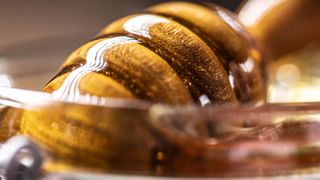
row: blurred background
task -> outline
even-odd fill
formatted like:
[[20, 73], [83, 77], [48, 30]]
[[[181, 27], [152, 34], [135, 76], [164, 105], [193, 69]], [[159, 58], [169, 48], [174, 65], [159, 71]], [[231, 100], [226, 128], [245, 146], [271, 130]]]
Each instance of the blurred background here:
[[[103, 0], [57, 0], [53, 1], [45, 0], [42, 1], [38, 0], [18, 1], [0, 0], [0, 29], [0, 50], [10, 49], [10, 46], [15, 46], [19, 44], [23, 47], [23, 42], [26, 41], [44, 38], [55, 38], [58, 36], [67, 36], [70, 34], [74, 39], [74, 43], [79, 45], [93, 37], [97, 33], [107, 24], [116, 19], [130, 14], [131, 13], [142, 11], [143, 9], [156, 3], [165, 2], [164, 0], [119, 0], [115, 1]], [[226, 0], [212, 0], [204, 2], [212, 2], [234, 10], [240, 2], [240, 0], [224, 1]], [[66, 47], [69, 52], [72, 50]], [[63, 46], [63, 43], [59, 45]]]
[[[39, 90], [53, 77], [52, 69], [58, 70], [59, 66], [71, 52], [87, 41], [91, 39], [105, 26], [117, 19], [135, 12], [140, 12], [144, 9], [157, 3], [167, 2], [163, 0], [118, 0], [114, 1], [106, 0], [57, 0], [53, 1], [45, 0], [12, 1], [8, 0], [0, 0], [0, 73], [0, 85], [26, 89]], [[215, 3], [235, 11], [241, 0], [211, 0], [209, 1], [202, 1]], [[196, 3], [201, 1], [192, 1]]]

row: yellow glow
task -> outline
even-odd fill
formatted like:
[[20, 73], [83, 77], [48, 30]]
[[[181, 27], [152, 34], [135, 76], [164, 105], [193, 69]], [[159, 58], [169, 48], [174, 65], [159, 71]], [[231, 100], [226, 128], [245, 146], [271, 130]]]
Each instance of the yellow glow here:
[[319, 52], [320, 48], [320, 44], [315, 46], [310, 46], [297, 52], [290, 54], [279, 59], [274, 62], [269, 68], [269, 80], [270, 84], [268, 90], [267, 101], [279, 103], [284, 102], [315, 102], [320, 101], [320, 87], [319, 68], [320, 64], [318, 63], [320, 56]]
[[279, 67], [276, 73], [276, 79], [277, 83], [282, 84], [280, 85], [285, 86], [287, 87], [291, 85], [293, 85], [299, 81], [300, 81], [301, 77], [301, 73], [298, 67], [294, 64], [284, 64]]
[[165, 156], [163, 152], [158, 152], [156, 156], [158, 161], [162, 161], [165, 160]]
[[316, 87], [301, 83], [301, 84], [296, 87], [292, 87], [288, 88], [279, 86], [270, 86], [268, 90], [268, 102], [315, 102], [320, 101], [320, 86]]

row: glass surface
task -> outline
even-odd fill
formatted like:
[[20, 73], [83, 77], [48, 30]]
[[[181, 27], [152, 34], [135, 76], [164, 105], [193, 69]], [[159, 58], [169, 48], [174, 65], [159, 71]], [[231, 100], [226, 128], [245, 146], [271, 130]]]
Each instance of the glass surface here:
[[[43, 168], [43, 176], [54, 179], [58, 177], [65, 178], [72, 177], [96, 179], [109, 178], [132, 178], [159, 179], [170, 177], [174, 179], [187, 178], [232, 178], [237, 177], [257, 179], [264, 177], [268, 179], [287, 177], [297, 178], [301, 176], [316, 177], [318, 172], [320, 129], [319, 118], [320, 103], [282, 104], [269, 104], [261, 106], [246, 105], [238, 107], [223, 106], [219, 107], [209, 106], [202, 108], [195, 105], [187, 105], [178, 107], [160, 104], [155, 104], [144, 101], [106, 98], [91, 96], [80, 96], [76, 103], [65, 100], [55, 100], [51, 94], [39, 91], [54, 75], [65, 57], [64, 51], [55, 51], [44, 45], [49, 39], [42, 39], [26, 43], [31, 53], [21, 53], [3, 54], [0, 60], [1, 67], [0, 84], [0, 102], [1, 106], [0, 119], [0, 141], [3, 142], [16, 134], [27, 134], [40, 145], [44, 152], [45, 162]], [[51, 38], [50, 43], [58, 43], [75, 37]], [[254, 54], [258, 52], [248, 51]], [[45, 52], [40, 54], [33, 52]]]
[[[144, 178], [148, 179], [152, 176], [207, 177], [255, 177], [265, 176], [270, 179], [274, 176], [299, 178], [301, 174], [306, 174], [311, 177], [315, 176], [318, 171], [319, 145], [320, 136], [319, 131], [319, 111], [320, 107], [319, 103], [291, 104], [272, 104], [254, 108], [250, 107], [231, 108], [227, 107], [212, 107], [200, 108], [195, 106], [175, 107], [160, 105], [154, 105], [140, 101], [135, 101], [108, 99], [98, 99], [99, 105], [90, 105], [88, 101], [73, 103], [54, 101], [50, 94], [3, 87], [1, 87], [0, 92], [2, 108], [1, 115], [1, 137], [2, 141], [16, 134], [25, 125], [18, 126], [17, 120], [29, 121], [22, 134], [32, 129], [39, 129], [35, 135], [39, 137], [43, 135], [45, 139], [40, 139], [45, 155], [45, 164], [43, 168], [47, 176], [56, 177], [80, 176], [102, 178], [105, 171], [106, 177], [120, 178], [131, 173], [130, 178]], [[97, 143], [105, 149], [90, 149], [87, 145]], [[102, 156], [111, 157], [108, 161], [101, 161], [101, 156], [96, 152], [101, 152]], [[95, 139], [86, 139], [84, 132], [94, 135]], [[11, 82], [20, 78], [11, 76]], [[43, 78], [47, 79], [46, 75], [49, 71], [44, 74]], [[58, 133], [64, 133], [63, 137], [58, 135]], [[78, 159], [83, 157], [85, 161]]]

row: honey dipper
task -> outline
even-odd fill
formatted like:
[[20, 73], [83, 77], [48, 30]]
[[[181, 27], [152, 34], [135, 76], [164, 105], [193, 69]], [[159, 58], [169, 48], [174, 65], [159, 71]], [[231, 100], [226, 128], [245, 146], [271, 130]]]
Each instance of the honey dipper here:
[[[103, 29], [94, 40], [88, 42], [71, 54], [63, 64], [58, 74], [44, 87], [44, 91], [52, 93], [56, 99], [76, 102], [81, 95], [90, 96], [111, 97], [133, 99], [139, 99], [176, 105], [194, 102], [202, 105], [215, 104], [257, 102], [263, 99], [264, 91], [263, 64], [257, 50], [251, 46], [251, 41], [247, 39], [246, 30], [224, 10], [215, 9], [202, 5], [184, 2], [172, 2], [154, 6], [148, 9], [143, 13], [134, 14], [115, 21]], [[28, 134], [47, 148], [52, 154], [63, 162], [108, 170], [147, 171], [154, 166], [149, 164], [162, 163], [163, 159], [157, 155], [172, 150], [173, 146], [167, 143], [148, 122], [147, 113], [126, 108], [122, 109], [97, 107], [62, 103], [50, 108], [37, 111], [28, 111], [24, 113], [21, 122], [21, 132]], [[50, 170], [57, 168], [51, 166]]]
[[[68, 99], [74, 102], [80, 94], [86, 94], [107, 97], [138, 98], [158, 102], [173, 104], [184, 104], [192, 101], [199, 103], [204, 98], [214, 104], [220, 104], [230, 102], [241, 102], [254, 101], [262, 98], [264, 81], [260, 70], [261, 62], [256, 59], [249, 59], [248, 54], [250, 50], [246, 41], [236, 30], [216, 13], [204, 6], [183, 2], [173, 2], [157, 5], [146, 10], [146, 12], [125, 17], [112, 23], [102, 30], [95, 40], [88, 42], [71, 54], [62, 66], [57, 76], [45, 86], [44, 91], [53, 93], [60, 99]], [[251, 70], [244, 66], [249, 64]]]

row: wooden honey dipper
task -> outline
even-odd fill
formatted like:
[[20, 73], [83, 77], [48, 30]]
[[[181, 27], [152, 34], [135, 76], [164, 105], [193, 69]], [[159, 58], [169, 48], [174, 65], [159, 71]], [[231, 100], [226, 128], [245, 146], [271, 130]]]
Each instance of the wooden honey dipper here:
[[[71, 54], [62, 66], [59, 73], [45, 86], [44, 91], [53, 93], [54, 98], [76, 102], [80, 95], [140, 99], [177, 105], [194, 102], [204, 105], [209, 103], [214, 104], [257, 102], [264, 99], [264, 91], [263, 64], [256, 49], [250, 47], [251, 41], [247, 39], [245, 30], [223, 10], [218, 9], [214, 10], [206, 6], [183, 2], [171, 2], [157, 5], [147, 9], [145, 13], [135, 14], [116, 21], [105, 27], [95, 39], [85, 44]], [[71, 107], [61, 104], [56, 107], [34, 112], [30, 111], [25, 112], [21, 121], [21, 132], [29, 135], [49, 149], [54, 154], [65, 161], [92, 167], [102, 167], [106, 169], [125, 169], [146, 171], [157, 150], [170, 148], [150, 127], [146, 116], [129, 109], [122, 110], [112, 109], [102, 110], [98, 108], [88, 107], [82, 105]], [[132, 167], [129, 162], [135, 162], [140, 164]], [[64, 113], [55, 113], [56, 109], [60, 109]]]
[[[259, 60], [248, 59], [248, 45], [241, 35], [237, 32], [215, 12], [207, 7], [184, 2], [176, 2], [161, 4], [147, 9], [146, 13], [136, 14], [117, 20], [102, 30], [95, 40], [88, 42], [77, 50], [66, 60], [57, 76], [43, 89], [47, 92], [53, 92], [60, 99], [68, 99], [74, 102], [80, 94], [86, 94], [107, 97], [138, 98], [158, 102], [174, 104], [182, 104], [194, 101], [200, 102], [199, 98], [204, 97], [214, 104], [239, 101], [244, 102], [256, 100], [263, 97], [263, 80]], [[244, 66], [247, 60], [254, 69], [250, 72]]]

